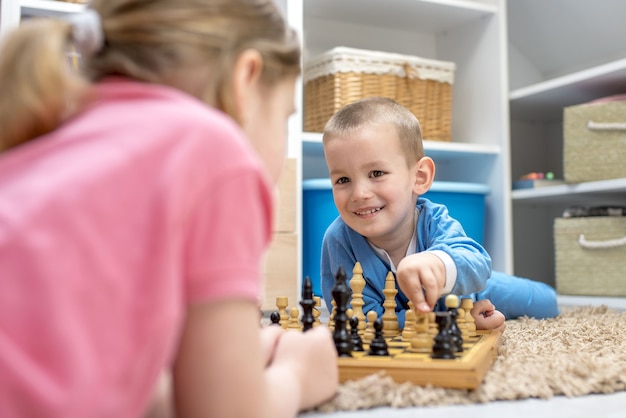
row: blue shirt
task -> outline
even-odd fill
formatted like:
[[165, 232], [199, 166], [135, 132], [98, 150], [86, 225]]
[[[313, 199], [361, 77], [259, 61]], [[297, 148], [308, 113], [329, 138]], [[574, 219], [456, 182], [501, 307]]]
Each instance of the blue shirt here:
[[[461, 224], [449, 215], [446, 206], [434, 203], [424, 198], [419, 198], [416, 205], [419, 215], [416, 225], [416, 252], [440, 250], [448, 254], [455, 263], [457, 270], [457, 277], [451, 293], [470, 296], [476, 299], [488, 299], [509, 319], [525, 315], [540, 318], [557, 316], [558, 312], [555, 291], [547, 284], [500, 273], [492, 273], [490, 256], [482, 246], [466, 235]], [[365, 237], [350, 228], [339, 216], [328, 228], [323, 238], [320, 269], [322, 294], [330, 312], [332, 308], [332, 289], [335, 283], [335, 276], [339, 268], [343, 267], [349, 279], [352, 275], [352, 270], [356, 262], [360, 262], [366, 284], [363, 290], [363, 312], [376, 311], [379, 317], [383, 315], [385, 296], [383, 292], [386, 277], [391, 268], [387, 261], [380, 258]], [[395, 298], [399, 327], [403, 328], [405, 312], [408, 307], [408, 299], [399, 288]]]

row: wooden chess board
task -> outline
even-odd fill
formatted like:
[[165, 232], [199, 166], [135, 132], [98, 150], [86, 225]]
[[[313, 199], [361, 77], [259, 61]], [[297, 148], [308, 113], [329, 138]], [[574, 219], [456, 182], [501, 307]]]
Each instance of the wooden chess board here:
[[364, 344], [364, 352], [352, 352], [353, 357], [338, 357], [340, 381], [356, 380], [378, 372], [383, 371], [398, 383], [409, 382], [422, 386], [429, 385], [448, 388], [475, 389], [480, 385], [485, 375], [497, 357], [497, 351], [501, 338], [501, 331], [476, 331], [477, 335], [473, 337], [464, 338], [463, 353], [458, 353], [455, 359], [432, 359], [429, 352], [417, 353], [409, 352], [410, 343], [403, 341], [398, 337], [388, 340], [388, 346], [389, 356], [372, 356], [367, 354], [368, 346]]
[[[368, 343], [363, 343], [364, 351], [351, 351], [351, 357], [338, 356], [339, 378], [340, 382], [359, 379], [382, 371], [399, 383], [409, 382], [422, 386], [428, 385], [447, 388], [474, 389], [478, 387], [495, 360], [501, 339], [501, 331], [477, 331], [471, 313], [473, 302], [469, 297], [459, 301], [458, 296], [450, 294], [445, 297], [446, 310], [416, 317], [409, 301], [409, 308], [406, 312], [405, 329], [401, 331], [396, 319], [394, 297], [397, 292], [393, 273], [387, 275], [383, 292], [385, 296], [384, 309], [392, 315], [383, 314], [379, 319], [375, 310], [370, 310], [366, 315], [355, 313], [348, 303], [359, 308], [363, 306], [362, 291], [365, 285], [360, 264], [356, 262], [349, 288], [346, 282], [346, 275], [341, 267], [336, 276], [336, 284], [333, 290], [333, 310], [327, 325], [331, 327], [338, 353], [350, 351], [351, 344], [346, 340], [354, 338], [348, 332], [348, 321], [350, 332], [359, 332], [358, 340], [367, 341], [385, 339], [388, 355], [370, 355]], [[304, 322], [311, 328], [319, 320], [320, 312], [313, 307], [321, 305], [321, 299], [313, 297], [311, 279], [307, 277], [304, 283], [301, 304], [304, 309], [301, 322], [298, 308], [293, 307], [287, 312], [288, 302], [287, 297], [277, 297], [277, 310], [271, 314], [271, 322], [287, 329], [305, 329]], [[463, 335], [463, 351], [455, 353], [450, 348], [453, 327]], [[431, 358], [434, 347], [440, 355], [454, 356], [454, 358]], [[402, 336], [385, 338], [384, 335], [397, 335], [401, 332], [407, 337], [403, 340]], [[412, 343], [419, 348], [419, 352], [411, 347]], [[336, 335], [334, 328], [339, 327]]]

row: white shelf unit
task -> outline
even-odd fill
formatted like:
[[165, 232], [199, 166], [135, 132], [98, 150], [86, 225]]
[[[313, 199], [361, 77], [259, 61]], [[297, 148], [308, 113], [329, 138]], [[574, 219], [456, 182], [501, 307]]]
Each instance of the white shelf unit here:
[[[626, 92], [626, 45], [623, 41], [626, 31], [620, 17], [626, 13], [626, 2], [613, 0], [598, 0], [592, 3], [584, 0], [508, 0], [509, 56], [510, 79], [511, 175], [514, 179], [528, 172], [554, 172], [557, 178], [563, 178], [563, 107], [584, 103], [598, 98]], [[514, 273], [554, 284], [554, 255], [553, 222], [569, 206], [626, 205], [626, 178], [513, 191]]]
[[0, 0], [0, 35], [17, 26], [22, 18], [42, 16], [61, 16], [67, 14], [80, 12], [85, 8], [84, 4], [66, 2], [51, 0]]
[[61, 15], [71, 13], [76, 13], [81, 11], [85, 8], [84, 4], [50, 0], [20, 0], [21, 9], [23, 15], [36, 16], [46, 16]]
[[[302, 13], [301, 21], [291, 22], [295, 27], [302, 26], [304, 62], [334, 47], [340, 46], [413, 55], [425, 58], [455, 62], [456, 69], [453, 87], [452, 142], [425, 141], [426, 152], [437, 162], [437, 180], [487, 184], [491, 191], [487, 198], [485, 246], [492, 256], [494, 269], [512, 272], [510, 173], [509, 161], [508, 90], [506, 59], [506, 13], [505, 0], [342, 0], [307, 0], [296, 2]], [[320, 134], [301, 132], [302, 178], [328, 177], [328, 173], [323, 154]]]

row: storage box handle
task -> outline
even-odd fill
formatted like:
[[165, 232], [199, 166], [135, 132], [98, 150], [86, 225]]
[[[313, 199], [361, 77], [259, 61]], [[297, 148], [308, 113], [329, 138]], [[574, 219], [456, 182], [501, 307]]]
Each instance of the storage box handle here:
[[582, 247], [586, 249], [600, 249], [613, 248], [622, 246], [626, 245], [626, 237], [601, 241], [589, 241], [585, 239], [584, 234], [580, 234], [578, 241], [578, 244]]
[[587, 126], [588, 130], [602, 131], [617, 130], [626, 130], [626, 123], [622, 122], [600, 122], [588, 121]]

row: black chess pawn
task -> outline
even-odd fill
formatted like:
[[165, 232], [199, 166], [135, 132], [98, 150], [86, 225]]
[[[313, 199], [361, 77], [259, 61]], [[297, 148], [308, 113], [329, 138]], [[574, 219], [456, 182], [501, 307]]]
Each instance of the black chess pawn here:
[[303, 309], [303, 312], [301, 320], [303, 327], [303, 332], [313, 328], [314, 319], [313, 314], [313, 309], [315, 305], [315, 300], [313, 299], [312, 282], [309, 276], [306, 276], [303, 286], [302, 297], [301, 301], [299, 302]]
[[454, 345], [453, 337], [450, 331], [450, 316], [448, 312], [436, 312], [436, 322], [438, 326], [438, 333], [434, 340], [433, 351], [431, 355], [432, 359], [455, 359], [456, 348]]
[[278, 311], [272, 311], [270, 315], [271, 325], [276, 325], [280, 326], [280, 315]]
[[369, 355], [378, 356], [387, 356], [389, 355], [387, 343], [383, 335], [383, 323], [382, 318], [377, 318], [374, 323], [375, 335], [370, 343], [370, 347], [368, 353]]
[[351, 317], [349, 322], [350, 324], [350, 331], [353, 348], [353, 351], [364, 351], [362, 339], [358, 332], [358, 327], [359, 319], [355, 316]]

